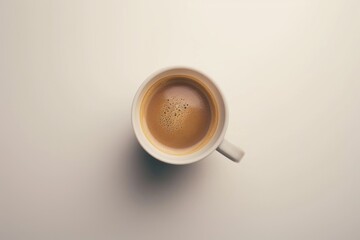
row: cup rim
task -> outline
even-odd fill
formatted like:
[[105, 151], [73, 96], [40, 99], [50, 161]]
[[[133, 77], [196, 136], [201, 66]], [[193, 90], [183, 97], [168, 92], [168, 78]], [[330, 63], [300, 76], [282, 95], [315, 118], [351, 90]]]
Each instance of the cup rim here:
[[[153, 157], [163, 162], [171, 164], [179, 165], [183, 165], [193, 163], [202, 160], [216, 150], [223, 140], [225, 135], [228, 123], [228, 114], [226, 102], [222, 93], [220, 89], [216, 84], [209, 76], [198, 70], [190, 67], [184, 66], [172, 66], [170, 67], [166, 67], [154, 72], [147, 77], [139, 87], [134, 97], [132, 104], [132, 126], [136, 137], [139, 143], [145, 151]], [[205, 77], [207, 81], [209, 81], [217, 91], [221, 101], [222, 101], [223, 112], [223, 123], [221, 131], [220, 129], [216, 140], [202, 153], [194, 157], [193, 154], [183, 155], [175, 155], [163, 152], [154, 146], [146, 137], [141, 128], [140, 120], [138, 110], [138, 106], [140, 97], [148, 83], [154, 79], [157, 75], [170, 71], [175, 71], [177, 70], [183, 70], [193, 72], [201, 75]], [[206, 147], [211, 143], [207, 143], [202, 149]]]

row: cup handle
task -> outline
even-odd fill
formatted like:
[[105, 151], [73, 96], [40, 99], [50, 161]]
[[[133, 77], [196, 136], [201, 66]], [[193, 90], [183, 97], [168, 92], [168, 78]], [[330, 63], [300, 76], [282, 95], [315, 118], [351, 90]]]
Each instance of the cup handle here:
[[237, 147], [231, 143], [224, 139], [217, 149], [218, 153], [219, 152], [231, 160], [235, 162], [239, 162], [245, 154], [244, 151]]

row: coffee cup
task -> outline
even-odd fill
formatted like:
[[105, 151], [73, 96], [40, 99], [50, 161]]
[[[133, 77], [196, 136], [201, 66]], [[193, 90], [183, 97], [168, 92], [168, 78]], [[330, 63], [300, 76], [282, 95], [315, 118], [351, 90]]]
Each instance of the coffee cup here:
[[172, 67], [156, 72], [146, 79], [139, 88], [134, 98], [132, 106], [132, 124], [137, 140], [145, 151], [155, 158], [166, 163], [180, 165], [193, 163], [205, 158], [216, 150], [234, 162], [239, 162], [244, 155], [244, 153], [241, 149], [224, 139], [228, 122], [228, 116], [227, 107], [223, 95], [215, 84], [209, 77], [197, 70], [185, 67]]

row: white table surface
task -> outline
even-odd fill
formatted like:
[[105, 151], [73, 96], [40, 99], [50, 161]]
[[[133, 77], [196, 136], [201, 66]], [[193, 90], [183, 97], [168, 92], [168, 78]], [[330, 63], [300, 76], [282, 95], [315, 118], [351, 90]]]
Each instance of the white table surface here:
[[[301, 0], [291, 1], [241, 0], [121, 1], [0, 1], [0, 239], [253, 239], [360, 239], [360, 1]], [[130, 122], [130, 110], [132, 99], [139, 85], [150, 74], [164, 67], [183, 64], [204, 71], [217, 82], [227, 98], [230, 116], [227, 139], [245, 150], [247, 155], [239, 165], [216, 153], [196, 164], [179, 167], [164, 165], [149, 157], [136, 142]]]

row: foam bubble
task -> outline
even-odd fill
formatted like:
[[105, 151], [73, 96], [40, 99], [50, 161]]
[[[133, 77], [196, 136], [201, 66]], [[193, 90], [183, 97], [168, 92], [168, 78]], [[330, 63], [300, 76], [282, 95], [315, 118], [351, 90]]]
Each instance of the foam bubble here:
[[175, 132], [182, 128], [182, 124], [187, 115], [189, 110], [188, 108], [189, 104], [187, 103], [186, 102], [184, 98], [180, 98], [172, 97], [171, 98], [167, 98], [162, 107], [161, 111], [160, 122], [161, 126], [168, 130], [170, 132]]

